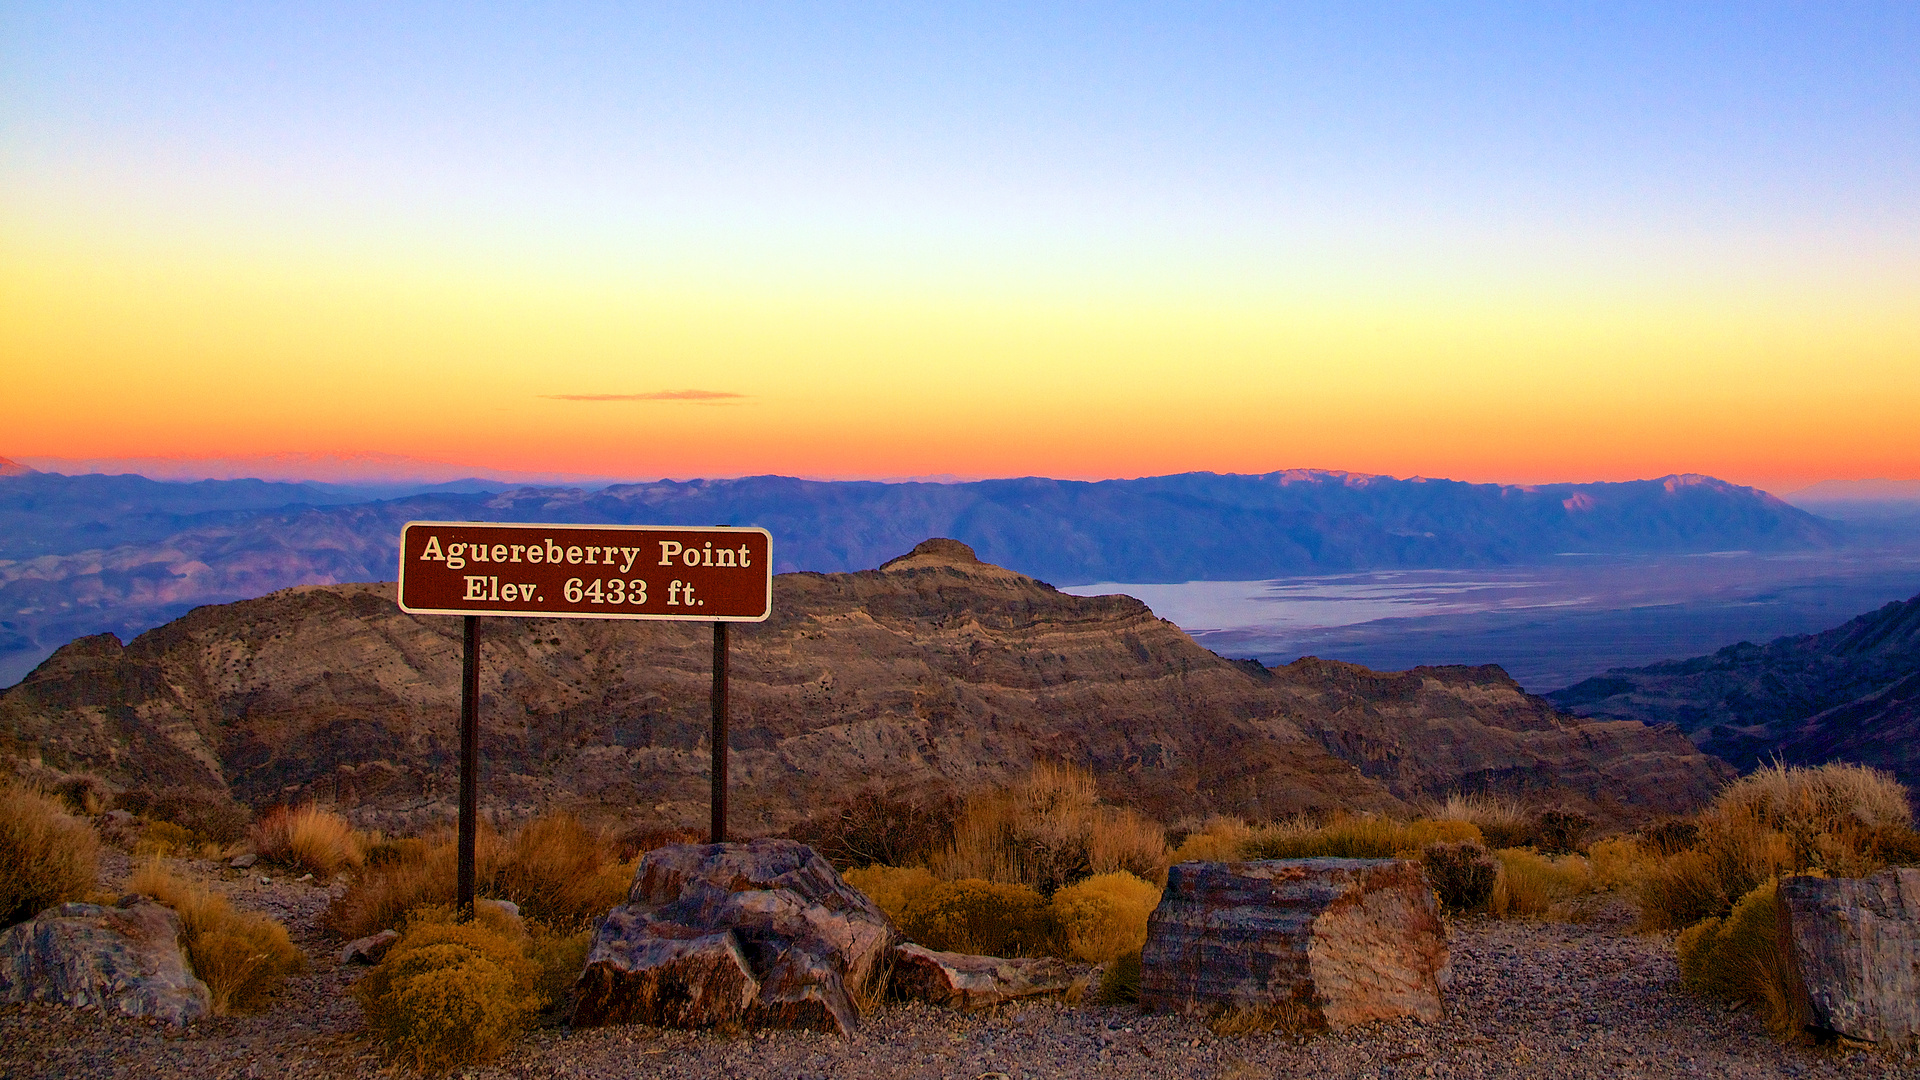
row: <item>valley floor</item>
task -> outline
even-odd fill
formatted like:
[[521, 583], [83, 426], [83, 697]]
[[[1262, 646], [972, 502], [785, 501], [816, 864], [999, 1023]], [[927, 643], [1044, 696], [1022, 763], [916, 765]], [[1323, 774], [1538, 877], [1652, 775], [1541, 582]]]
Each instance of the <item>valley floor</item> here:
[[[634, 1027], [538, 1031], [497, 1063], [460, 1074], [477, 1078], [761, 1078], [787, 1080], [1029, 1080], [1088, 1077], [1227, 1080], [1278, 1078], [1545, 1077], [1602, 1080], [1647, 1077], [1920, 1077], [1920, 1056], [1850, 1049], [1788, 1046], [1769, 1038], [1750, 1011], [1732, 1011], [1681, 992], [1670, 938], [1632, 934], [1625, 906], [1615, 903], [1580, 924], [1463, 920], [1453, 926], [1450, 1016], [1439, 1025], [1387, 1024], [1304, 1040], [1278, 1035], [1220, 1037], [1193, 1020], [1140, 1016], [1135, 1010], [1041, 1002], [965, 1015], [923, 1006], [892, 1006], [877, 1015], [849, 1042], [809, 1033], [778, 1032], [725, 1036]], [[324, 888], [245, 876], [202, 862], [191, 867], [199, 876], [220, 879], [236, 905], [282, 917], [313, 962], [262, 1015], [211, 1020], [177, 1031], [147, 1022], [46, 1005], [0, 1007], [0, 1076], [23, 1078], [345, 1077], [410, 1074], [383, 1066], [347, 989], [366, 969], [340, 966], [315, 924], [330, 895]], [[124, 856], [102, 866], [107, 886], [125, 879]]]

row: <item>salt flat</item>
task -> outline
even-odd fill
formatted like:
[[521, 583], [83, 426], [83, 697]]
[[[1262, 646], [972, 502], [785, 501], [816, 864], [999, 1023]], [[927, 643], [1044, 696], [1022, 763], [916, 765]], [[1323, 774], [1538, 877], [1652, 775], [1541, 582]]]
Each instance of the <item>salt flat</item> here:
[[1888, 602], [1920, 594], [1920, 541], [1892, 541], [1882, 545], [1809, 553], [1720, 552], [1697, 555], [1624, 556], [1568, 553], [1546, 563], [1493, 569], [1376, 571], [1245, 581], [1199, 581], [1179, 583], [1098, 583], [1065, 587], [1078, 596], [1120, 593], [1134, 596], [1220, 654], [1283, 664], [1306, 654], [1345, 660], [1386, 671], [1424, 664], [1499, 664], [1531, 692], [1546, 692], [1613, 668], [1710, 653], [1726, 645], [1824, 630]]

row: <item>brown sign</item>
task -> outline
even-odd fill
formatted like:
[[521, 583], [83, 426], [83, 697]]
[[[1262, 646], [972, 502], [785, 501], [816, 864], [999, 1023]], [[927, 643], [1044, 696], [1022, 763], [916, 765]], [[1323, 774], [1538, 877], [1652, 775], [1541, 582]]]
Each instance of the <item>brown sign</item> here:
[[414, 614], [764, 622], [771, 615], [771, 535], [761, 528], [428, 522], [409, 522], [403, 529], [400, 548], [399, 607]]

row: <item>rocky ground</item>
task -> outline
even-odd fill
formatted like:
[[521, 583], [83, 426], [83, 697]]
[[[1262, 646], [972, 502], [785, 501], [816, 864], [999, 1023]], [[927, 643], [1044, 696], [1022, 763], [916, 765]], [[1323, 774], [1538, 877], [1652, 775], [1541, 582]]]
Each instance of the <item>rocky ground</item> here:
[[[1132, 1009], [1040, 1002], [965, 1015], [923, 1006], [893, 1006], [872, 1017], [851, 1041], [792, 1031], [726, 1036], [632, 1027], [539, 1030], [493, 1066], [465, 1071], [471, 1077], [820, 1078], [824, 1080], [1026, 1080], [1087, 1077], [1229, 1080], [1302, 1077], [1400, 1078], [1545, 1077], [1603, 1080], [1644, 1077], [1920, 1077], [1920, 1056], [1848, 1047], [1788, 1046], [1768, 1037], [1752, 1013], [1702, 1001], [1680, 991], [1670, 939], [1632, 934], [1626, 909], [1615, 905], [1582, 924], [1465, 920], [1452, 927], [1453, 983], [1447, 1020], [1436, 1025], [1390, 1024], [1308, 1039], [1277, 1035], [1220, 1036], [1194, 1020], [1141, 1016]], [[47, 1005], [0, 1007], [0, 1077], [326, 1077], [405, 1074], [386, 1066], [364, 1032], [347, 987], [366, 970], [334, 962], [337, 943], [321, 937], [315, 924], [330, 895], [328, 887], [196, 862], [181, 868], [221, 883], [237, 905], [281, 917], [313, 961], [262, 1015], [209, 1020], [178, 1031], [143, 1021]], [[108, 888], [125, 879], [127, 860], [110, 855], [104, 874]]]

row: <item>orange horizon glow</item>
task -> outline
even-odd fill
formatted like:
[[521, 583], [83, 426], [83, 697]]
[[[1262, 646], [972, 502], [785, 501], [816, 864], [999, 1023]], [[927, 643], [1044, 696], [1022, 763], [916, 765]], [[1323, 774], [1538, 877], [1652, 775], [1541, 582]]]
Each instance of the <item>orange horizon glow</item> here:
[[0, 269], [0, 350], [17, 359], [0, 413], [4, 455], [76, 458], [387, 454], [494, 469], [621, 477], [781, 475], [862, 478], [944, 474], [1098, 479], [1191, 471], [1264, 472], [1296, 467], [1504, 482], [1625, 480], [1692, 471], [1782, 492], [1826, 479], [1920, 476], [1920, 307], [1885, 279], [1772, 281], [1723, 273], [1716, 283], [1455, 279], [1413, 272], [1361, 289], [1242, 277], [1212, 289], [1137, 279], [996, 290], [973, 282], [882, 282], [853, 273], [813, 289], [768, 279], [674, 282], [643, 265], [570, 276], [369, 259], [347, 266], [276, 254], [163, 250], [97, 241], [90, 250], [14, 227]]

